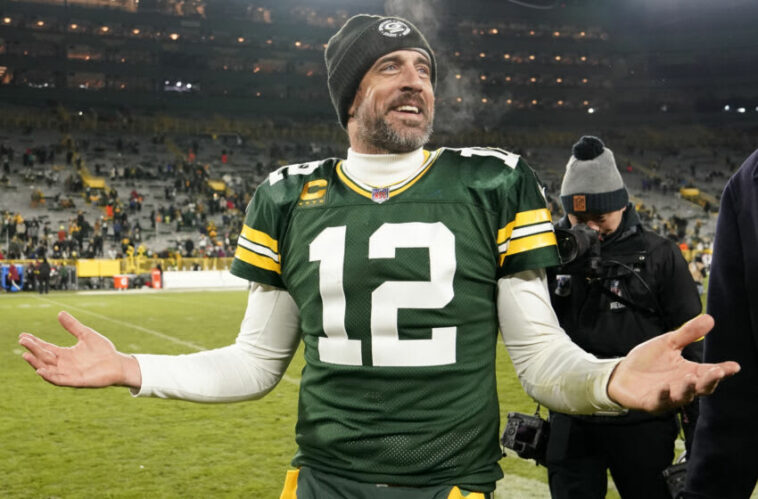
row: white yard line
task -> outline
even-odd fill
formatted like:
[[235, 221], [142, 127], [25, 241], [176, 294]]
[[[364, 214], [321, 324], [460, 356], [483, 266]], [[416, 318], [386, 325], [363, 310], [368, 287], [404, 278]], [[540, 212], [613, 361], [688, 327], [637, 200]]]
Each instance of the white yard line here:
[[[161, 294], [155, 294], [149, 298], [156, 299], [168, 301], [176, 303], [191, 305], [199, 305], [208, 306], [208, 304], [204, 302], [191, 300], [181, 300], [176, 298], [172, 298]], [[240, 315], [240, 320], [244, 313], [244, 309], [245, 303], [242, 308], [235, 306], [223, 304], [213, 304], [214, 308], [220, 307], [232, 311], [237, 311]]]
[[38, 297], [39, 300], [45, 301], [59, 306], [66, 309], [71, 309], [81, 313], [85, 313], [97, 318], [111, 322], [118, 325], [136, 330], [174, 343], [188, 347], [198, 351], [206, 350], [207, 348], [201, 345], [183, 340], [179, 338], [134, 324], [109, 317], [83, 308], [68, 304], [55, 301], [48, 298]]

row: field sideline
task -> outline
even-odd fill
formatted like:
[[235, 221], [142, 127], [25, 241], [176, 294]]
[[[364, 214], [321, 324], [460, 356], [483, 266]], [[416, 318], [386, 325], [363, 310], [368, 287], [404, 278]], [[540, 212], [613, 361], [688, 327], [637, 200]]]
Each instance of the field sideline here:
[[[246, 303], [245, 291], [201, 292], [163, 292], [84, 293], [62, 292], [43, 296], [29, 293], [0, 296], [0, 315], [3, 319], [0, 370], [6, 393], [0, 403], [0, 497], [244, 497], [277, 498], [295, 448], [294, 429], [297, 411], [297, 391], [303, 360], [298, 353], [280, 385], [260, 401], [212, 405], [153, 399], [132, 400], [126, 389], [80, 390], [56, 388], [42, 381], [23, 360], [16, 336], [22, 331], [32, 332], [52, 342], [71, 345], [74, 339], [57, 324], [56, 312], [65, 309], [90, 326], [110, 337], [121, 351], [139, 353], [185, 353], [228, 345], [236, 336]], [[513, 456], [501, 460], [507, 477], [498, 485], [497, 498], [548, 498], [545, 469]], [[534, 412], [535, 405], [521, 389], [504, 348], [499, 348], [497, 363], [502, 422], [509, 411]], [[619, 497], [613, 489], [607, 497]]]

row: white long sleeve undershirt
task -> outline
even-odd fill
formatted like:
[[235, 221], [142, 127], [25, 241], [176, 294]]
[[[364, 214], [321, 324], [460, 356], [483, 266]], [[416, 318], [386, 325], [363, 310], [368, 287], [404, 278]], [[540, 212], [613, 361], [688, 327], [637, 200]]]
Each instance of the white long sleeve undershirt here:
[[[235, 344], [223, 348], [184, 355], [135, 355], [141, 369], [142, 387], [132, 391], [134, 395], [182, 399], [201, 402], [225, 402], [260, 398], [271, 390], [283, 376], [298, 346], [300, 339], [298, 307], [287, 291], [254, 283], [249, 296], [247, 309]], [[620, 359], [600, 360], [577, 347], [560, 327], [550, 302], [544, 270], [527, 271], [500, 279], [498, 285], [497, 309], [502, 336], [520, 380], [527, 393], [548, 407], [566, 413], [617, 412], [622, 408], [608, 398], [607, 386], [611, 373]], [[369, 185], [384, 186], [405, 179], [415, 171], [423, 159], [423, 151], [419, 149], [410, 153], [397, 155], [362, 155], [349, 150], [345, 170], [351, 176]]]
[[[283, 376], [300, 341], [298, 308], [288, 292], [277, 288], [254, 284], [249, 296], [248, 305], [237, 340], [233, 345], [213, 350], [177, 356], [136, 354], [142, 376], [142, 387], [134, 395], [181, 399], [201, 402], [226, 402], [260, 398], [271, 390]], [[577, 347], [559, 326], [548, 297], [544, 271], [528, 271], [498, 280], [498, 313], [502, 337], [520, 380], [527, 393], [549, 408], [569, 413], [616, 412], [621, 408], [609, 399], [606, 388], [612, 370], [620, 359], [600, 360]]]

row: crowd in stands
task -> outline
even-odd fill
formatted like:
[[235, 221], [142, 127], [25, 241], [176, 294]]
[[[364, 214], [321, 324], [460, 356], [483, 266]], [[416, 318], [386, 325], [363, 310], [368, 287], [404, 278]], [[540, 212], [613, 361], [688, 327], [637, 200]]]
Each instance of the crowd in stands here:
[[[0, 257], [9, 260], [40, 260], [67, 261], [83, 258], [173, 257], [220, 258], [232, 257], [246, 207], [256, 187], [270, 171], [282, 165], [344, 154], [344, 144], [326, 136], [324, 140], [297, 139], [297, 132], [282, 130], [282, 140], [258, 141], [255, 137], [169, 134], [140, 135], [83, 133], [78, 138], [69, 133], [27, 130], [20, 132], [0, 131], [0, 155], [3, 197], [0, 201]], [[713, 229], [712, 211], [718, 210], [717, 198], [726, 179], [738, 165], [731, 158], [740, 156], [741, 150], [725, 156], [717, 148], [697, 150], [647, 147], [636, 139], [616, 136], [607, 142], [615, 145], [617, 159], [642, 216], [650, 227], [698, 254], [710, 247]], [[510, 133], [504, 147], [524, 155], [547, 184], [548, 198], [556, 219], [562, 215], [557, 197], [568, 148], [558, 145], [576, 138], [557, 134], [536, 139], [531, 135], [523, 147], [509, 147], [508, 142], [518, 143], [520, 137]], [[697, 187], [713, 196], [714, 202], [700, 207], [691, 203], [683, 213], [680, 205], [671, 206], [672, 194], [687, 186]], [[480, 144], [501, 139], [482, 134]], [[472, 139], [468, 136], [456, 138], [460, 141]]]

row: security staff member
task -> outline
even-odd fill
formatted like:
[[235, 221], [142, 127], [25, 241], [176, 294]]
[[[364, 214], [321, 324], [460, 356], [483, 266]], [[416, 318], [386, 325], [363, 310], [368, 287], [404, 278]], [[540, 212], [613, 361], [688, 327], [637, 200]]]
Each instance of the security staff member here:
[[[551, 300], [561, 325], [576, 344], [597, 356], [606, 358], [623, 356], [638, 344], [678, 326], [699, 314], [702, 307], [696, 286], [680, 251], [674, 242], [643, 228], [616, 166], [613, 154], [597, 137], [585, 136], [574, 146], [561, 187], [561, 199], [566, 215], [555, 227], [565, 229], [582, 224], [598, 233], [595, 249], [553, 272], [550, 279]], [[547, 463], [552, 498], [604, 498], [607, 490], [607, 472], [609, 468], [619, 493], [625, 498], [666, 499], [670, 496], [661, 471], [672, 463], [678, 426], [675, 412], [656, 415], [632, 411], [622, 416], [572, 416], [553, 412], [550, 417], [551, 431], [547, 453]], [[702, 359], [702, 346], [696, 343], [683, 352], [693, 361]], [[696, 416], [695, 404], [691, 404], [686, 414], [693, 420]]]

